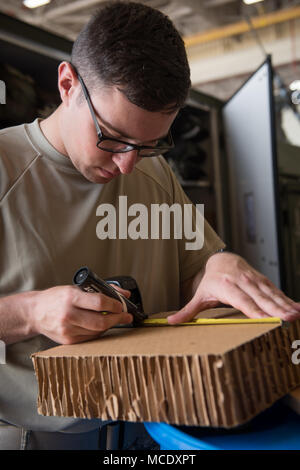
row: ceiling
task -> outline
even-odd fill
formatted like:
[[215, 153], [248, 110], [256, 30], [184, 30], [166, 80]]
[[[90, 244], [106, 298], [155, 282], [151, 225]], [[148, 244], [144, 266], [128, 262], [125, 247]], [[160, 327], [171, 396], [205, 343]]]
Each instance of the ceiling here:
[[[300, 5], [300, 0], [265, 0], [253, 5], [245, 5], [242, 0], [183, 0], [135, 0], [158, 9], [169, 16], [185, 40], [199, 34], [204, 33], [209, 30], [220, 31], [227, 25], [233, 25], [245, 20], [249, 23], [249, 18], [275, 12]], [[106, 3], [110, 3], [110, 0], [51, 0], [49, 4], [39, 8], [31, 9], [25, 7], [22, 0], [0, 0], [0, 13], [6, 14], [55, 34], [73, 41], [81, 29], [86, 23], [97, 8]], [[247, 74], [233, 75], [226, 79], [218, 80], [217, 77], [212, 80], [205, 82], [194, 83], [194, 87], [204, 92], [223, 99], [228, 99], [247, 78]], [[277, 69], [287, 85], [299, 77], [300, 65], [296, 62]], [[258, 43], [257, 48], [262, 47]], [[252, 70], [256, 67], [251, 65]]]
[[[183, 2], [179, 0], [140, 0], [140, 2], [159, 9], [170, 17], [181, 34], [186, 37], [214, 28], [239, 21], [249, 16], [273, 12], [283, 8], [299, 5], [299, 0], [265, 0], [254, 5], [245, 5], [242, 0], [187, 0]], [[103, 3], [110, 3], [105, 0], [52, 0], [48, 5], [33, 9], [29, 9], [24, 6], [22, 0], [0, 0], [0, 12], [4, 13], [67, 38], [73, 40], [94, 11]]]

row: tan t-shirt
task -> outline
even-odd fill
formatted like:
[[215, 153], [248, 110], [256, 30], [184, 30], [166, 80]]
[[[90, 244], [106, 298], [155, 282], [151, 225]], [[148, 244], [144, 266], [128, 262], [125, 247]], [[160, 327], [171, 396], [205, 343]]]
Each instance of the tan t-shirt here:
[[[180, 308], [180, 283], [194, 276], [204, 265], [210, 255], [225, 246], [206, 221], [204, 233], [205, 240], [202, 248], [198, 250], [186, 250], [187, 238], [176, 239], [171, 225], [169, 238], [151, 239], [151, 204], [191, 204], [166, 161], [161, 157], [143, 159], [130, 175], [122, 175], [103, 185], [94, 184], [85, 179], [77, 170], [69, 159], [55, 150], [41, 132], [38, 118], [32, 123], [0, 130], [0, 232], [1, 236], [0, 253], [0, 297], [23, 291], [44, 289], [58, 285], [71, 284], [74, 273], [80, 266], [88, 266], [102, 278], [119, 275], [129, 275], [135, 278], [140, 288], [145, 311], [150, 314], [161, 311], [174, 310]], [[70, 432], [88, 431], [95, 426], [95, 420], [80, 420], [39, 416], [36, 411], [37, 386], [30, 357], [33, 352], [55, 346], [54, 341], [40, 335], [7, 347], [7, 365], [0, 365], [0, 419], [32, 430], [64, 430]], [[127, 196], [126, 203], [128, 208], [134, 208], [133, 204], [140, 204], [149, 209], [148, 238], [132, 239], [129, 234], [124, 240], [119, 238], [119, 217], [126, 217], [125, 210], [121, 209], [119, 196]], [[99, 239], [99, 222], [103, 220], [104, 203], [116, 208], [116, 238]], [[128, 215], [128, 225], [135, 217]]]

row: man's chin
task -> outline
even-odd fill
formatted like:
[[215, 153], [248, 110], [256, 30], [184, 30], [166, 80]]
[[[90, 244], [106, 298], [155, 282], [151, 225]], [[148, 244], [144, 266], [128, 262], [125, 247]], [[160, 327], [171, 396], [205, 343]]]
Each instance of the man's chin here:
[[83, 176], [89, 181], [93, 183], [101, 184], [105, 184], [115, 178], [115, 176], [109, 177], [104, 176], [102, 171], [98, 168], [91, 168], [93, 169], [89, 169], [84, 172], [82, 172]]
[[90, 182], [100, 184], [105, 184], [109, 182], [111, 180], [107, 178], [104, 178], [103, 176], [92, 174], [94, 175], [84, 175]]

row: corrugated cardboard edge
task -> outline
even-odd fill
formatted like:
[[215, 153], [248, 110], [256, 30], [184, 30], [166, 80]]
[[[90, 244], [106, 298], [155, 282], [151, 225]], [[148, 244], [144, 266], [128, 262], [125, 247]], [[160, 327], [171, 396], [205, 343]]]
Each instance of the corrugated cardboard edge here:
[[300, 321], [282, 327], [278, 327], [221, 355], [155, 356], [75, 357], [50, 357], [33, 355], [32, 358], [39, 386], [38, 411], [41, 415], [121, 420], [136, 422], [164, 422], [177, 425], [192, 425], [231, 428], [245, 423], [300, 384], [300, 367], [292, 363], [291, 358], [292, 352], [291, 345], [294, 340], [300, 338]]

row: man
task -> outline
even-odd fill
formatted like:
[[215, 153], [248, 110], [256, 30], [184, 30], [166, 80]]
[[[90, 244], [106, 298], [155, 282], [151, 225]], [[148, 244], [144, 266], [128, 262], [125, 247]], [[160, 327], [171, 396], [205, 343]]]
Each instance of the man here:
[[[58, 71], [58, 85], [62, 102], [49, 118], [0, 131], [1, 270], [0, 283], [0, 337], [7, 345], [7, 363], [0, 368], [0, 448], [95, 448], [100, 421], [39, 416], [36, 411], [37, 388], [30, 357], [33, 352], [59, 344], [69, 344], [97, 338], [115, 324], [132, 322], [132, 316], [123, 312], [121, 303], [101, 294], [85, 293], [70, 284], [75, 270], [85, 264], [103, 278], [123, 274], [133, 276], [139, 284], [146, 313], [171, 310], [179, 310], [168, 322], [175, 323], [191, 319], [200, 310], [223, 303], [232, 305], [251, 317], [278, 316], [289, 321], [300, 316], [300, 305], [289, 299], [268, 280], [236, 255], [221, 251], [225, 245], [205, 221], [204, 244], [200, 250], [185, 250], [185, 239], [164, 239], [113, 237], [100, 239], [96, 228], [104, 206], [110, 204], [118, 209], [119, 196], [126, 196], [128, 205], [178, 204], [182, 207], [189, 202], [161, 154], [172, 145], [169, 129], [179, 110], [184, 104], [190, 85], [189, 69], [183, 42], [169, 20], [159, 12], [141, 4], [116, 2], [100, 10], [80, 34], [73, 47], [71, 63], [61, 62]], [[101, 311], [111, 312], [102, 316]]]

